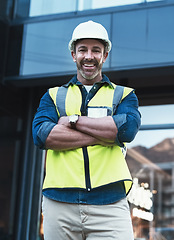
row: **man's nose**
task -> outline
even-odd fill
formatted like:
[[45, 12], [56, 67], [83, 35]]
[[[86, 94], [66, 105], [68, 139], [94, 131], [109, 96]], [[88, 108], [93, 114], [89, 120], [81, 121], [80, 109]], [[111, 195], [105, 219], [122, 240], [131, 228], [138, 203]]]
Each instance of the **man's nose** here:
[[92, 51], [88, 50], [86, 53], [85, 58], [89, 60], [93, 59], [93, 55]]

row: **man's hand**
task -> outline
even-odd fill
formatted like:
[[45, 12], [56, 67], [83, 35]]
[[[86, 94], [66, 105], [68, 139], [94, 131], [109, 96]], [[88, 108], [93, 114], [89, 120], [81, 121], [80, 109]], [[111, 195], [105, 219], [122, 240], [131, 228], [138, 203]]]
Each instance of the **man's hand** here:
[[62, 118], [61, 116], [58, 122], [58, 125], [63, 125], [67, 127], [71, 128], [71, 124], [69, 122], [69, 117], [67, 116], [63, 116]]

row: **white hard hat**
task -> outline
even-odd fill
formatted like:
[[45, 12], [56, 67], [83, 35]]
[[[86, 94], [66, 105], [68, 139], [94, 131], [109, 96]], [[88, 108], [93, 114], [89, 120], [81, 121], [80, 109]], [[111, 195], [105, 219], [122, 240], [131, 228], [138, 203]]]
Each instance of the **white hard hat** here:
[[94, 39], [98, 39], [103, 40], [106, 44], [106, 50], [109, 52], [111, 50], [111, 46], [112, 46], [111, 42], [108, 37], [108, 34], [106, 30], [101, 24], [94, 22], [90, 20], [91, 21], [84, 22], [79, 24], [74, 30], [72, 36], [72, 38], [69, 43], [69, 50], [72, 51], [74, 50], [74, 45], [75, 41], [79, 40], [80, 39], [90, 39], [90, 38]]

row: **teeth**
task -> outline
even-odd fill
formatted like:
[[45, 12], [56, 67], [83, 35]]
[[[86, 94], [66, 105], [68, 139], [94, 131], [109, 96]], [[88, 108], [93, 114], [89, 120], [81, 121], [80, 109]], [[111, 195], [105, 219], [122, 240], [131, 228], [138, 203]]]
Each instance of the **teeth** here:
[[91, 67], [95, 65], [91, 64], [93, 65], [88, 64], [84, 64], [84, 66]]

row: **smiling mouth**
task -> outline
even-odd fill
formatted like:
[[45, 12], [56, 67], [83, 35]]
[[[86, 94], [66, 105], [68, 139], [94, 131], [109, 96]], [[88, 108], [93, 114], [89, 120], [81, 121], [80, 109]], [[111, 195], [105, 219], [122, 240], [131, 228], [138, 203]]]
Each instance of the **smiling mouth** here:
[[84, 64], [85, 67], [91, 67], [95, 66], [95, 64]]
[[83, 64], [83, 69], [89, 71], [93, 71], [95, 68], [95, 64]]
[[94, 62], [84, 62], [86, 61], [82, 62], [83, 67], [86, 68], [92, 69], [93, 68], [97, 66], [97, 62], [92, 61]]

